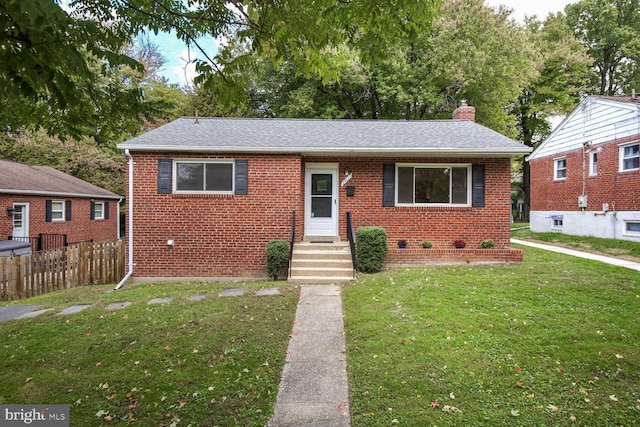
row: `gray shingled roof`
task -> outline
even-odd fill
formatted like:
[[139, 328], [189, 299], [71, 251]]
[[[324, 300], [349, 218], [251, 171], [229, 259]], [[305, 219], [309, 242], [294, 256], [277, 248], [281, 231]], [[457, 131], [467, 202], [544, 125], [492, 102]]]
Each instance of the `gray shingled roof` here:
[[107, 199], [121, 199], [122, 197], [104, 189], [47, 166], [36, 166], [4, 160], [0, 160], [0, 193], [5, 194], [45, 195], [50, 196], [73, 197], [81, 197]]
[[251, 152], [350, 155], [399, 155], [509, 157], [529, 153], [530, 148], [477, 123], [465, 120], [399, 121], [375, 120], [318, 120], [296, 119], [191, 118], [178, 119], [118, 145], [118, 148], [134, 151], [240, 152]]

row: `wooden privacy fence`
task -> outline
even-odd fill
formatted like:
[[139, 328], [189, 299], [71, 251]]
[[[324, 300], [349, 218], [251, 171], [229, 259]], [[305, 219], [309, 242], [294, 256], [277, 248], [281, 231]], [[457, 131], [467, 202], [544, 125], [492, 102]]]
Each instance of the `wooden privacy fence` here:
[[47, 293], [56, 290], [91, 284], [100, 284], [117, 283], [124, 277], [125, 261], [125, 247], [123, 239], [109, 242], [83, 242], [53, 250], [36, 252], [26, 255], [11, 257], [0, 257], [0, 300], [15, 300]]

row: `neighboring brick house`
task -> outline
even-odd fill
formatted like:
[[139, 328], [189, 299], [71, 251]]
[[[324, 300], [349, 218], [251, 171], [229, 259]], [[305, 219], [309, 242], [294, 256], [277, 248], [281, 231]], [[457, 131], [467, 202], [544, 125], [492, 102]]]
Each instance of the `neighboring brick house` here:
[[[119, 238], [119, 216], [118, 207], [122, 197], [84, 181], [49, 167], [30, 165], [0, 159], [0, 207], [3, 213], [0, 217], [0, 239], [29, 240], [33, 242], [33, 250], [48, 249], [65, 241], [69, 243], [88, 240], [97, 241], [107, 241]], [[40, 239], [40, 234], [47, 235]]]
[[[463, 238], [468, 244], [464, 261], [493, 261], [522, 260], [522, 251], [509, 248], [510, 230], [510, 157], [529, 153], [528, 148], [474, 122], [475, 108], [463, 104], [454, 114], [460, 120], [414, 121], [203, 118], [181, 118], [119, 145], [133, 161], [133, 175], [128, 174], [133, 192], [133, 276], [140, 278], [175, 277], [265, 277], [265, 246], [273, 239], [290, 240], [292, 228], [292, 213], [296, 212], [295, 241], [325, 236], [344, 241], [347, 237], [346, 213], [352, 213], [354, 228], [379, 225], [387, 231], [390, 250], [388, 261], [397, 264], [430, 261], [461, 261], [451, 243]], [[479, 246], [484, 239], [493, 239], [497, 248], [483, 252]], [[400, 252], [396, 246], [398, 239], [408, 240], [409, 248]], [[427, 252], [419, 246], [423, 240], [430, 240], [435, 246]]]
[[529, 157], [531, 175], [531, 205], [530, 222], [531, 230], [537, 232], [556, 231], [569, 234], [640, 241], [640, 99], [633, 97], [614, 97], [588, 96], [576, 108]]

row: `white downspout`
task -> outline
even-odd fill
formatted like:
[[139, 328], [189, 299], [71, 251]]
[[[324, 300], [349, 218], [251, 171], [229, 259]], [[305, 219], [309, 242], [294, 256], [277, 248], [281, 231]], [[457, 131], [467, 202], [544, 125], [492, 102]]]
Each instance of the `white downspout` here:
[[128, 159], [128, 191], [127, 208], [128, 212], [127, 216], [128, 228], [128, 271], [124, 278], [118, 283], [114, 290], [119, 290], [132, 275], [134, 266], [133, 259], [133, 185], [133, 171], [134, 163], [133, 158], [128, 149], [125, 149], [125, 155]]

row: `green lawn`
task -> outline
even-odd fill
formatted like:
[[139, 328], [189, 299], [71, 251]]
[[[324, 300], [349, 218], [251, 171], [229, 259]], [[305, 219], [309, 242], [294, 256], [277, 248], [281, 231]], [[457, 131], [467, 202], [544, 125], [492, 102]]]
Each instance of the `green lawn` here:
[[640, 258], [640, 243], [626, 240], [610, 239], [605, 239], [586, 236], [574, 236], [557, 232], [534, 233], [527, 228], [518, 229], [521, 227], [528, 227], [529, 223], [513, 223], [511, 235], [513, 238], [527, 240], [536, 240], [553, 244], [562, 244], [573, 249], [587, 251], [593, 251], [612, 256], [630, 256]]
[[409, 425], [414, 426], [537, 426], [560, 425], [601, 426], [631, 426], [640, 425], [640, 330], [637, 323], [640, 312], [640, 272], [529, 248], [525, 248], [525, 262], [507, 266], [450, 266], [395, 270], [373, 275], [361, 275], [357, 283], [344, 286], [343, 297], [346, 316], [348, 359], [353, 426]]
[[[274, 286], [274, 282], [257, 283], [188, 283], [128, 285], [118, 292], [104, 293], [114, 286], [90, 286], [72, 289], [21, 301], [59, 309], [72, 304], [92, 303], [97, 305], [77, 314], [62, 316], [45, 314], [33, 319], [0, 322], [0, 404], [28, 403], [71, 404], [71, 426], [124, 425], [130, 423], [143, 426], [196, 426], [265, 425], [272, 414], [298, 298], [296, 290], [281, 287], [281, 295], [260, 297], [253, 295], [258, 288]], [[250, 288], [246, 297], [217, 297], [221, 289], [241, 286]], [[102, 308], [111, 302], [132, 301], [133, 305], [118, 311], [106, 311]], [[147, 305], [149, 299], [172, 296], [175, 300], [169, 304]], [[207, 293], [208, 298], [197, 302], [188, 301], [188, 296]]]
[[[525, 262], [511, 265], [449, 266], [392, 270], [377, 274], [360, 275], [358, 282], [343, 285], [352, 426], [563, 426], [632, 426], [640, 424], [640, 329], [637, 324], [640, 307], [640, 272], [525, 247]], [[127, 285], [119, 292], [108, 292], [113, 286], [87, 286], [20, 301], [60, 309], [72, 304], [95, 303], [95, 307], [70, 316], [42, 315], [38, 318], [0, 322], [0, 404], [19, 403], [71, 404], [71, 425], [214, 426], [265, 426], [273, 410], [298, 297], [297, 289], [282, 282], [254, 282], [246, 283], [184, 283]], [[247, 296], [222, 298], [217, 296], [223, 288], [247, 286]], [[255, 297], [256, 289], [279, 285], [281, 296]], [[104, 311], [106, 304], [131, 300], [131, 306], [119, 311]], [[171, 296], [175, 300], [167, 305], [146, 305], [148, 299]], [[204, 292], [209, 297], [193, 303], [187, 297]]]

